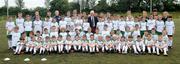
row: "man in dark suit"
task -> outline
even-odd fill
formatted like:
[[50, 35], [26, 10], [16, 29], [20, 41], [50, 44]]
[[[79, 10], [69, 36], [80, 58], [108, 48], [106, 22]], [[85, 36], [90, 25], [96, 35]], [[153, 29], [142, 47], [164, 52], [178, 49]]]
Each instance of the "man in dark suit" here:
[[91, 29], [91, 32], [94, 33], [95, 33], [98, 20], [98, 19], [95, 15], [94, 11], [91, 11], [90, 14], [89, 18], [88, 16], [88, 21], [90, 25]]

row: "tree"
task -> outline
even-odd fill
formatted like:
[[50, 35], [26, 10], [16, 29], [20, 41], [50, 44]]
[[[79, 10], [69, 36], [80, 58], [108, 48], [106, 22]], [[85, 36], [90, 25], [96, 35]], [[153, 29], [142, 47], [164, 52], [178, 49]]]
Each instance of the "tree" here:
[[59, 10], [62, 14], [66, 14], [64, 13], [67, 12], [69, 9], [69, 5], [68, 0], [54, 0], [50, 2], [50, 7], [51, 5], [50, 10], [52, 11]]
[[16, 4], [18, 8], [22, 9], [24, 7], [24, 3], [23, 0], [16, 0]]
[[8, 4], [9, 6], [8, 1], [9, 0], [4, 0], [6, 9], [7, 17], [9, 16], [9, 9]]
[[47, 9], [50, 9], [50, 1], [52, 0], [45, 0], [45, 5]]
[[99, 2], [93, 9], [98, 12], [110, 12], [111, 10], [110, 11], [110, 7], [106, 2], [106, 0], [103, 0], [99, 1]]

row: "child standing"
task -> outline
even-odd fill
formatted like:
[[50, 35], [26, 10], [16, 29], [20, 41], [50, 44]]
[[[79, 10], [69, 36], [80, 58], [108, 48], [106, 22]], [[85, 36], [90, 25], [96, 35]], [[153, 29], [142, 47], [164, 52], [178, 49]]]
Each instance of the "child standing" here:
[[12, 41], [11, 43], [12, 39], [12, 33], [14, 30], [13, 29], [15, 28], [15, 24], [12, 20], [12, 17], [10, 16], [7, 21], [6, 23], [6, 27], [5, 25], [7, 32], [8, 44], [8, 49], [11, 49], [12, 47]]

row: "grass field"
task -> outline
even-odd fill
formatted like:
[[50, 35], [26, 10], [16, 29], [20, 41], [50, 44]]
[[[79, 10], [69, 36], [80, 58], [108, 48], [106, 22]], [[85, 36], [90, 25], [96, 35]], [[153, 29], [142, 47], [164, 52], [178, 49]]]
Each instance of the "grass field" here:
[[[79, 53], [63, 54], [61, 55], [57, 54], [45, 55], [47, 56], [35, 55], [36, 56], [29, 55], [23, 54], [25, 55], [13, 55], [13, 52], [7, 49], [7, 44], [6, 31], [4, 25], [5, 27], [5, 21], [1, 16], [0, 21], [0, 64], [4, 64], [6, 63], [2, 60], [7, 57], [11, 58], [11, 60], [9, 64], [25, 64], [23, 60], [28, 57], [29, 58], [31, 59], [31, 64], [180, 64], [180, 30], [180, 13], [174, 12], [173, 12], [171, 13], [174, 18], [175, 23], [176, 27], [176, 33], [174, 37], [174, 45], [173, 43], [174, 48], [170, 51], [168, 57], [163, 56], [149, 55], [143, 55], [135, 56], [130, 54], [128, 55], [123, 55], [114, 53], [112, 54], [102, 53], [91, 55], [93, 54], [83, 53]], [[41, 62], [40, 59], [44, 57], [48, 59], [47, 60], [46, 62]]]

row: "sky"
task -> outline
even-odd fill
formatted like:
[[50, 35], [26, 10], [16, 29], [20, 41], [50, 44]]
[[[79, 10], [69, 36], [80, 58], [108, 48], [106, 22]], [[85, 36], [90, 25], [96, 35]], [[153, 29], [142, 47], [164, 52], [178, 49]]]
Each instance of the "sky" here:
[[[31, 9], [32, 8], [41, 7], [45, 7], [44, 2], [46, 1], [44, 0], [23, 0], [25, 4], [25, 8]], [[9, 0], [8, 4], [9, 2], [9, 6], [13, 7], [17, 6], [15, 2], [17, 0]], [[4, 6], [5, 4], [4, 0], [0, 0], [0, 7]]]

